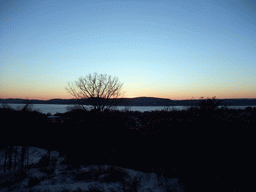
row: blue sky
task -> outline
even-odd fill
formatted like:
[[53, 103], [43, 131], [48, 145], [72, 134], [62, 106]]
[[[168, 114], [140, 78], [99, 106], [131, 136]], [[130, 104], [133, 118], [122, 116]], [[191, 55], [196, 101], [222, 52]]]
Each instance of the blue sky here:
[[176, 100], [183, 99], [197, 99], [201, 97], [234, 98], [255, 98], [256, 92], [256, 2], [252, 0], [217, 1], [199, 0], [144, 0], [139, 1], [127, 0], [112, 1], [106, 0], [79, 0], [75, 1], [61, 0], [8, 0], [0, 1], [0, 17], [1, 21], [0, 50], [0, 98], [52, 99], [57, 98], [73, 98], [65, 89], [68, 82], [74, 82], [80, 77], [94, 72], [116, 76], [123, 84], [124, 97], [138, 97], [142, 96], [167, 98]]

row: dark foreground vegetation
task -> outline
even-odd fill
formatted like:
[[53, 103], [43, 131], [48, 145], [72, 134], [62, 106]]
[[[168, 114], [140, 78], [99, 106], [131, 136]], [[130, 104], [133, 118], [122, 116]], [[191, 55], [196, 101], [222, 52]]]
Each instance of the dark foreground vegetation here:
[[244, 110], [238, 110], [223, 108], [217, 108], [218, 104], [213, 100], [202, 100], [196, 107], [181, 111], [174, 110], [170, 111], [138, 112], [107, 111], [100, 112], [96, 110], [89, 111], [76, 109], [60, 115], [59, 120], [53, 121], [44, 114], [34, 111], [27, 107], [17, 110], [4, 106], [0, 109], [1, 129], [1, 148], [8, 146], [34, 146], [58, 151], [67, 157], [67, 169], [81, 165], [102, 164], [113, 165], [145, 172], [155, 171], [160, 175], [171, 178], [179, 178], [187, 192], [200, 191], [206, 192], [215, 191], [234, 191], [234, 188], [241, 191], [255, 191], [256, 181], [255, 131], [256, 125], [256, 108], [249, 107]]

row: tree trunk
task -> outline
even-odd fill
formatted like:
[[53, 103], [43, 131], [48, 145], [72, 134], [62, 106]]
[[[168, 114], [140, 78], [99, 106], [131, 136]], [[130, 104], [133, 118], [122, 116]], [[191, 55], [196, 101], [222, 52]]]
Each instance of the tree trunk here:
[[6, 166], [7, 154], [7, 147], [5, 147], [5, 156], [4, 169], [4, 174], [6, 170]]
[[29, 163], [29, 146], [27, 146], [27, 167]]
[[25, 146], [22, 146], [21, 157], [21, 162], [20, 166], [21, 164], [20, 169], [22, 171], [24, 171], [24, 161], [26, 149]]
[[13, 146], [8, 146], [8, 152], [9, 164], [8, 168], [9, 170], [10, 171], [12, 167], [12, 156], [13, 150]]
[[15, 148], [15, 157], [14, 168], [14, 172], [16, 169], [16, 165], [17, 153], [17, 145]]
[[25, 158], [25, 170], [28, 166], [29, 156], [29, 146], [26, 146], [25, 153], [26, 153]]
[[49, 161], [49, 165], [51, 168], [51, 150], [48, 144], [48, 150], [47, 148], [48, 152]]

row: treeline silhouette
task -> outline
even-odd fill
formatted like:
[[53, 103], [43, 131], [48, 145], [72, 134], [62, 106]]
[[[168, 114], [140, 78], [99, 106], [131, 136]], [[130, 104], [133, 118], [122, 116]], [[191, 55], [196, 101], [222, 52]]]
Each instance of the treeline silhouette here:
[[145, 172], [153, 172], [170, 178], [174, 177], [179, 178], [181, 183], [185, 186], [186, 191], [234, 191], [235, 187], [243, 191], [255, 191], [256, 181], [255, 148], [256, 108], [249, 107], [244, 110], [239, 110], [216, 107], [220, 104], [213, 99], [203, 100], [196, 106], [181, 111], [177, 110], [163, 111], [141, 112], [107, 110], [102, 112], [95, 110], [90, 111], [77, 109], [61, 114], [59, 120], [53, 121], [44, 114], [34, 111], [27, 107], [17, 110], [6, 107], [0, 108], [1, 127], [1, 149], [10, 146], [32, 146], [44, 148], [50, 150], [56, 150], [66, 157], [67, 169], [83, 165], [102, 164], [113, 165]]

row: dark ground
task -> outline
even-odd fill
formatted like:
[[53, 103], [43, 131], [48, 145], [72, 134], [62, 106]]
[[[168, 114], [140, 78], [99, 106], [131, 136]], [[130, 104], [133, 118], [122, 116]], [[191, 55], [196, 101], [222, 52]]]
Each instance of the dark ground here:
[[78, 164], [104, 164], [115, 165], [126, 168], [131, 168], [139, 171], [152, 172], [153, 167], [159, 175], [163, 173], [166, 177], [178, 177], [185, 186], [188, 192], [193, 191], [234, 191], [234, 187], [243, 191], [256, 191], [255, 161], [256, 163], [255, 148], [256, 108], [247, 108], [246, 110], [216, 109], [203, 108], [180, 111], [143, 112], [130, 112], [110, 111], [106, 112], [88, 111], [72, 111], [61, 115], [61, 119], [53, 121], [43, 114], [31, 111], [19, 111], [1, 108], [0, 115], [2, 125], [1, 146], [10, 145], [25, 145], [49, 148], [65, 153], [70, 160], [70, 166]]

